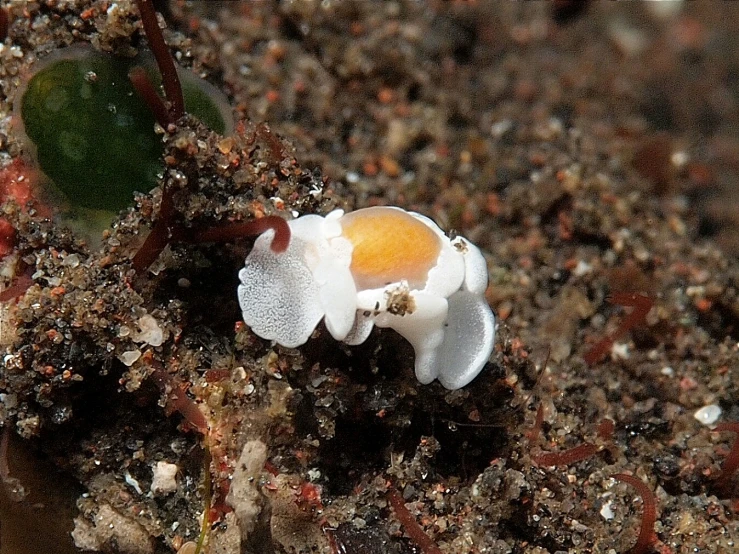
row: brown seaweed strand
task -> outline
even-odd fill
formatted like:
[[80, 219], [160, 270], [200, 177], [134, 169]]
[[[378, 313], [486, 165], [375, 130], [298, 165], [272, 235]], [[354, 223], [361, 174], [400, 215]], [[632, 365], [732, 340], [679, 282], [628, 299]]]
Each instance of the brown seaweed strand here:
[[403, 499], [395, 488], [390, 487], [387, 492], [387, 498], [395, 513], [396, 517], [403, 527], [405, 532], [416, 544], [421, 550], [423, 554], [442, 554], [441, 550], [423, 530], [409, 511], [405, 506]]
[[210, 528], [210, 516], [212, 499], [213, 493], [211, 467], [212, 457], [206, 434], [204, 453], [204, 475], [203, 496], [204, 508], [201, 529], [194, 554], [200, 554], [203, 549], [204, 543]]
[[174, 123], [163, 101], [157, 92], [148, 75], [143, 67], [137, 66], [130, 70], [128, 76], [137, 94], [147, 105], [153, 114], [158, 124], [166, 129], [169, 123]]
[[654, 531], [657, 516], [656, 499], [653, 493], [647, 485], [642, 481], [634, 476], [626, 474], [617, 474], [610, 476], [616, 480], [621, 481], [633, 487], [642, 499], [643, 503], [643, 511], [639, 534], [636, 542], [628, 554], [646, 554], [651, 551], [652, 547], [656, 540], [656, 535]]
[[625, 307], [633, 307], [632, 312], [627, 316], [623, 320], [614, 333], [605, 337], [593, 346], [583, 357], [584, 361], [589, 365], [593, 365], [601, 360], [612, 346], [616, 340], [625, 334], [631, 329], [644, 322], [648, 313], [655, 303], [650, 297], [641, 294], [624, 292], [612, 294], [607, 300], [613, 304]]
[[157, 16], [151, 0], [135, 0], [139, 9], [144, 30], [162, 77], [162, 82], [167, 99], [171, 104], [171, 113], [174, 120], [181, 118], [185, 113], [184, 99], [182, 89], [173, 59], [165, 42], [164, 37], [158, 23]]

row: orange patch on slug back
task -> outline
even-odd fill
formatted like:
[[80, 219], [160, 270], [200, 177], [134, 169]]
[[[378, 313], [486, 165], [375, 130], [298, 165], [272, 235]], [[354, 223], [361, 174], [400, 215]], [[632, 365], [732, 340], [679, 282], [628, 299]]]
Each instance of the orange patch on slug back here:
[[429, 270], [434, 267], [439, 257], [442, 245], [440, 237], [428, 226], [414, 217], [402, 211], [384, 207], [375, 207], [347, 214], [341, 220], [343, 234], [353, 245], [352, 261], [350, 268], [359, 289], [378, 288], [390, 283], [406, 279], [412, 287], [422, 287], [426, 280]]

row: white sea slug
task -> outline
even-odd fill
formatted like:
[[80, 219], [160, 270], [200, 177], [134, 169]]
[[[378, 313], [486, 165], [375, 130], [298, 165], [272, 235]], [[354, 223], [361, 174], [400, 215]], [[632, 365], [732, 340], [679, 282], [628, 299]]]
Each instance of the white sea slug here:
[[258, 335], [287, 347], [295, 347], [305, 343], [322, 318], [333, 337], [352, 346], [366, 341], [374, 325], [394, 329], [410, 342], [415, 351], [415, 374], [422, 384], [438, 379], [449, 390], [463, 387], [476, 377], [488, 360], [494, 345], [495, 318], [484, 296], [488, 280], [486, 263], [479, 249], [460, 236], [450, 240], [434, 222], [419, 214], [392, 207], [372, 207], [344, 214], [342, 210], [331, 211], [326, 217], [307, 215], [288, 222], [292, 234], [286, 251], [276, 254], [270, 247], [275, 231], [268, 230], [258, 238], [239, 275], [238, 295], [245, 323]]

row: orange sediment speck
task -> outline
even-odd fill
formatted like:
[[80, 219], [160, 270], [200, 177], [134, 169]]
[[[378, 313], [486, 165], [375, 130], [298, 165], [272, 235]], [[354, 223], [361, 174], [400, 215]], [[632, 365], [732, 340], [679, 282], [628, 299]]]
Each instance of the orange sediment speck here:
[[377, 207], [345, 215], [341, 221], [343, 236], [354, 245], [350, 269], [359, 288], [378, 288], [390, 283], [406, 279], [411, 286], [422, 286], [425, 282], [429, 271], [437, 263], [442, 244], [439, 236], [423, 222], [404, 212], [389, 208]]

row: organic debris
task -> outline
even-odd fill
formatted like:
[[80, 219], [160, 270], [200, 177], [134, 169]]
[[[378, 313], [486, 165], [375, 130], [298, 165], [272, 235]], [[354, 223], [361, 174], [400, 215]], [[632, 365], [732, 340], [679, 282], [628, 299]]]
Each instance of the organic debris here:
[[628, 331], [644, 322], [654, 303], [652, 299], [644, 295], [633, 293], [614, 293], [606, 299], [613, 304], [633, 308], [630, 314], [626, 316], [615, 331], [602, 339], [585, 354], [583, 358], [588, 365], [593, 365], [600, 361], [609, 351], [617, 339], [625, 335]]

